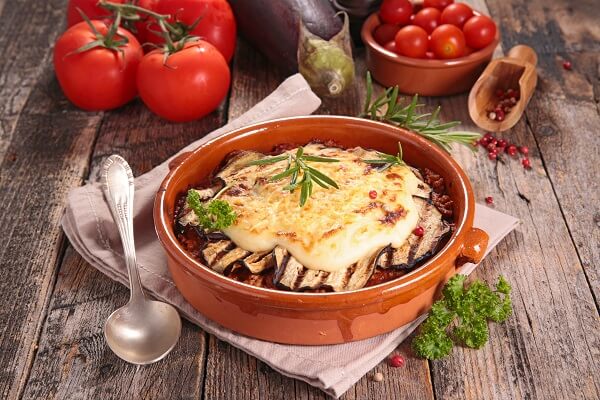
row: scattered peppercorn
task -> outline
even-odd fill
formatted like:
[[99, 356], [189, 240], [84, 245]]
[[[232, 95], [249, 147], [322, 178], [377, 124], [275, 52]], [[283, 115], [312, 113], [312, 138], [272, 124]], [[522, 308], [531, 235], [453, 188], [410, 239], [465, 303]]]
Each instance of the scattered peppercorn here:
[[[501, 158], [503, 153], [507, 153], [510, 157], [516, 157], [520, 153], [524, 156], [521, 160], [523, 166], [527, 169], [531, 169], [531, 164], [528, 158], [529, 150], [527, 146], [518, 146], [509, 142], [505, 139], [495, 137], [493, 134], [488, 132], [476, 144], [485, 148], [488, 154], [488, 158], [493, 161]], [[507, 93], [513, 94], [516, 92], [508, 92]]]
[[485, 199], [486, 203], [491, 205], [492, 204], [494, 203], [494, 200], [492, 196], [487, 196]]
[[380, 372], [378, 372], [373, 375], [373, 379], [375, 382], [379, 382], [383, 381], [384, 377], [382, 373]]
[[570, 70], [572, 69], [572, 65], [571, 61], [565, 60], [563, 63], [563, 68], [566, 70]]
[[416, 226], [418, 227], [414, 228], [413, 233], [415, 236], [422, 237], [424, 234], [424, 228], [421, 226]]
[[393, 368], [398, 368], [403, 366], [405, 362], [404, 358], [401, 355], [397, 354], [390, 357], [389, 362], [390, 366], [395, 367]]
[[372, 190], [370, 191], [369, 192], [369, 197], [372, 199], [376, 199], [378, 194], [377, 195], [377, 191], [373, 190]]
[[506, 149], [506, 151], [509, 155], [514, 157], [516, 155], [518, 150], [516, 146], [511, 144]]

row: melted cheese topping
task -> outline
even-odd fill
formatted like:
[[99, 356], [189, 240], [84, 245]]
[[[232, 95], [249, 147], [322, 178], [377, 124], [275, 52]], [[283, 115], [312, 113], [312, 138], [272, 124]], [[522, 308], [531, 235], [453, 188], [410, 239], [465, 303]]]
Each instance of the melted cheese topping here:
[[[282, 189], [289, 184], [289, 177], [277, 182], [270, 182], [269, 178], [283, 171], [287, 165], [286, 161], [260, 166], [248, 166], [246, 162], [239, 168], [234, 168], [221, 176], [231, 187], [219, 197], [229, 202], [238, 216], [235, 224], [223, 231], [240, 248], [255, 252], [269, 251], [277, 245], [284, 247], [301, 263], [307, 268], [332, 272], [341, 270], [374, 253], [389, 244], [397, 248], [405, 242], [417, 224], [419, 218], [418, 209], [412, 197], [420, 181], [408, 167], [394, 165], [382, 172], [363, 162], [364, 159], [378, 159], [377, 153], [359, 148], [346, 150], [317, 144], [310, 144], [305, 146], [305, 154], [324, 156], [339, 159], [337, 163], [309, 163], [314, 167], [334, 180], [340, 188], [323, 189], [315, 183], [312, 195], [303, 207], [299, 206], [300, 189], [291, 192]], [[368, 193], [374, 189], [378, 196], [373, 200]], [[295, 155], [296, 148], [287, 152]]]

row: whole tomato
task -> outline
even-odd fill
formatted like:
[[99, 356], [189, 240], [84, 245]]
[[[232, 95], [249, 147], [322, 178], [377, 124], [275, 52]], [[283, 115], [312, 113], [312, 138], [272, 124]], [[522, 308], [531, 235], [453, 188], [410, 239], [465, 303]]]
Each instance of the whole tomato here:
[[397, 54], [397, 51], [396, 44], [395, 40], [391, 40], [383, 46], [386, 50], [390, 51]]
[[462, 28], [466, 21], [470, 19], [473, 15], [472, 9], [467, 5], [463, 3], [456, 3], [448, 5], [441, 14], [441, 24], [451, 24], [456, 26]]
[[455, 1], [453, 0], [424, 0], [423, 5], [423, 7], [433, 7], [442, 10], [450, 4], [451, 4]]
[[440, 20], [442, 12], [436, 8], [429, 7], [421, 9], [414, 17], [412, 23], [424, 29], [429, 34], [440, 24]]
[[[232, 10], [227, 0], [140, 0], [139, 5], [157, 13], [170, 15], [168, 22], [175, 25], [181, 29], [180, 34], [172, 34], [171, 37], [175, 43], [187, 35], [197, 36], [215, 46], [229, 62], [234, 54], [237, 28]], [[138, 24], [138, 36], [142, 42], [149, 42], [160, 45], [164, 43], [164, 38], [154, 32], [160, 32], [160, 28], [155, 22]]]
[[411, 3], [407, 0], [384, 0], [381, 6], [379, 11], [379, 15], [382, 21], [389, 24], [395, 24], [404, 25], [409, 23], [412, 14], [413, 8]]
[[143, 51], [137, 39], [129, 32], [122, 28], [118, 28], [115, 35], [109, 35], [109, 29], [104, 22], [95, 20], [90, 22], [96, 31], [102, 36], [102, 44], [84, 51], [79, 51], [82, 47], [99, 40], [96, 34], [86, 22], [81, 22], [68, 29], [58, 40], [55, 45], [53, 62], [58, 81], [66, 97], [78, 107], [87, 110], [106, 110], [116, 108], [132, 100], [137, 95], [136, 82], [136, 75], [138, 67], [143, 56]]
[[428, 48], [428, 34], [423, 28], [413, 25], [408, 25], [399, 30], [395, 37], [396, 52], [401, 55], [414, 58], [424, 58]]
[[483, 15], [479, 15], [471, 18], [464, 24], [463, 29], [467, 45], [472, 48], [477, 49], [481, 49], [489, 45], [494, 40], [496, 33], [496, 24], [488, 17]]
[[444, 59], [458, 58], [464, 55], [465, 49], [465, 37], [462, 31], [456, 26], [448, 24], [444, 24], [436, 28], [431, 35], [430, 40], [430, 47], [437, 58]]
[[152, 51], [143, 57], [138, 69], [137, 84], [140, 96], [148, 108], [158, 115], [168, 120], [176, 122], [184, 122], [200, 118], [216, 109], [227, 94], [230, 83], [230, 75], [229, 66], [220, 52], [211, 44], [202, 40], [186, 42], [182, 49], [169, 55], [165, 62], [165, 50], [159, 49]]
[[[109, 16], [113, 13], [98, 5], [99, 0], [69, 0], [67, 8], [67, 27], [71, 27], [77, 23], [84, 21], [77, 9], [79, 8], [89, 19], [100, 19], [105, 16]], [[111, 0], [115, 3], [125, 3], [126, 0]]]
[[386, 24], [381, 24], [375, 29], [373, 33], [373, 37], [377, 43], [383, 46], [392, 41], [393, 41], [396, 34], [400, 29], [400, 25]]

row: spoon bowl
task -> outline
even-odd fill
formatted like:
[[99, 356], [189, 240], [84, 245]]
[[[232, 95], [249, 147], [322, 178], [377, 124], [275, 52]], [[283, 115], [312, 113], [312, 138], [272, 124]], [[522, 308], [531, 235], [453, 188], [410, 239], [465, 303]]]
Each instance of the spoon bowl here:
[[157, 301], [148, 300], [143, 291], [136, 260], [133, 232], [133, 207], [134, 185], [133, 174], [127, 162], [121, 156], [111, 155], [103, 165], [102, 176], [104, 194], [114, 220], [118, 228], [123, 246], [124, 256], [128, 271], [130, 287], [130, 299], [128, 303], [111, 314], [105, 323], [104, 330], [105, 337], [108, 345], [114, 353], [125, 361], [135, 364], [150, 364], [163, 358], [174, 348], [180, 336], [181, 330], [181, 320], [175, 308], [168, 304]]
[[107, 344], [116, 355], [128, 362], [141, 365], [153, 363], [165, 357], [174, 347], [179, 339], [181, 328], [180, 318], [176, 310], [168, 304], [156, 301], [146, 300], [140, 303], [129, 303], [113, 312], [106, 321], [104, 331]]

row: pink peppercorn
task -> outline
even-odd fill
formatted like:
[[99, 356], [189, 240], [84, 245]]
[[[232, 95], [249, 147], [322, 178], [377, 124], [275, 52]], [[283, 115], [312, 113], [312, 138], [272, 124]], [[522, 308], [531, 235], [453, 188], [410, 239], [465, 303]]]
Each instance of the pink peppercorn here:
[[389, 362], [390, 366], [395, 367], [393, 368], [398, 368], [403, 366], [405, 362], [404, 358], [400, 355], [397, 354], [390, 357]]

